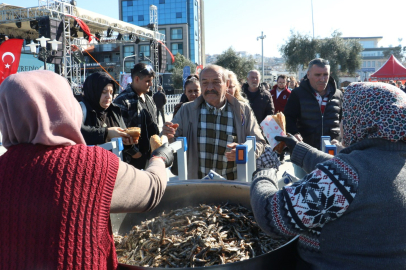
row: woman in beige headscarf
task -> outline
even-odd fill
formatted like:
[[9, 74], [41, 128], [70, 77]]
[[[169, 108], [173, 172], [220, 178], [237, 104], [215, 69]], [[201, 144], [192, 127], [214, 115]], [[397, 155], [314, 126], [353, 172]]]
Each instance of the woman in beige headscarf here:
[[0, 86], [0, 131], [3, 135], [3, 144], [8, 150], [0, 158], [0, 269], [117, 269], [117, 262], [109, 217], [110, 212], [143, 212], [154, 208], [162, 198], [166, 185], [165, 167], [174, 158], [168, 146], [164, 146], [157, 149], [146, 171], [141, 171], [119, 160], [117, 156], [99, 147], [87, 147], [80, 131], [82, 119], [82, 114], [80, 106], [75, 99], [66, 79], [50, 71], [30, 71], [9, 76]]

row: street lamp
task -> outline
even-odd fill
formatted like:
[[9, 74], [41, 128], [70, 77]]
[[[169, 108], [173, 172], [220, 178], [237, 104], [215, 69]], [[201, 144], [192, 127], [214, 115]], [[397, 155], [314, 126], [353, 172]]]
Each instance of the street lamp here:
[[313, 9], [313, 1], [311, 0], [311, 4], [312, 14], [312, 21], [313, 35], [313, 40], [314, 38], [314, 24]]
[[263, 31], [262, 30], [261, 35], [260, 37], [257, 37], [257, 42], [260, 38], [262, 41], [262, 80], [264, 80], [264, 60], [263, 45], [263, 41], [266, 37], [266, 35], [263, 35]]
[[[29, 45], [25, 45], [31, 48], [29, 49], [34, 56], [35, 57], [42, 57], [44, 62], [44, 70], [46, 70], [46, 62], [47, 58], [51, 56], [55, 56], [57, 52], [59, 43], [60, 44], [62, 44], [62, 42], [57, 41], [54, 39], [53, 41], [49, 41], [50, 39], [43, 36], [40, 38], [35, 39], [40, 42], [39, 43], [39, 44], [34, 43], [32, 40]], [[51, 50], [48, 50], [46, 44], [47, 46], [47, 43], [51, 44]], [[40, 46], [40, 49], [38, 53], [37, 52], [37, 46]]]
[[124, 57], [123, 62], [123, 75], [124, 73], [125, 63], [125, 59], [130, 57], [134, 57], [138, 55], [133, 54], [135, 55], [132, 55]]

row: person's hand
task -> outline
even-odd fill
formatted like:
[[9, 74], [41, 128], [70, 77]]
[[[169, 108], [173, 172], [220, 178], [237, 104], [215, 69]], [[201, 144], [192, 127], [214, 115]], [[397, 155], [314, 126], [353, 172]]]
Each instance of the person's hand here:
[[119, 127], [110, 127], [109, 129], [108, 127], [107, 141], [109, 141], [113, 138], [119, 137], [126, 138], [131, 138], [131, 136], [125, 132], [125, 130]]
[[293, 136], [300, 142], [304, 141], [303, 140], [302, 135], [301, 137], [300, 133], [298, 133]]
[[179, 126], [179, 124], [174, 124], [171, 122], [165, 122], [163, 126], [162, 133], [162, 134], [167, 136], [169, 140], [170, 139], [173, 139], [175, 135], [176, 131]]
[[142, 157], [142, 153], [140, 152], [135, 153], [137, 154], [132, 155], [132, 158], [137, 159], [141, 157]]
[[132, 137], [131, 136], [128, 138], [122, 138], [124, 146], [125, 145], [129, 145], [138, 144], [139, 141], [137, 140], [134, 141]]
[[288, 149], [289, 154], [291, 155], [295, 146], [299, 142], [296, 137], [288, 133], [288, 137], [278, 136], [275, 137], [275, 140], [280, 141], [286, 142], [285, 143]]
[[228, 161], [235, 161], [236, 159], [236, 146], [240, 144], [236, 143], [232, 143], [227, 145], [228, 146], [226, 147], [231, 149], [231, 151], [225, 153], [225, 155]]
[[337, 153], [337, 154], [342, 151], [345, 147], [345, 146], [341, 144], [338, 140], [334, 139], [331, 141], [332, 146], [333, 145], [336, 145]]
[[153, 158], [160, 158], [164, 161], [165, 165], [166, 168], [170, 167], [172, 164], [174, 160], [174, 155], [171, 148], [168, 145], [168, 143], [166, 143], [164, 144], [152, 152], [151, 156], [151, 160]]

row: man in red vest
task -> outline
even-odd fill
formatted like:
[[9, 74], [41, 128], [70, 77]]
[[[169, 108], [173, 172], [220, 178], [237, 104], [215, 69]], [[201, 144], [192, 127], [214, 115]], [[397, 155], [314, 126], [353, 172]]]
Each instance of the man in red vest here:
[[[285, 75], [279, 75], [277, 78], [277, 83], [272, 89], [270, 92], [272, 97], [275, 108], [275, 114], [279, 112], [283, 112], [288, 99], [291, 93], [287, 86], [287, 76]], [[285, 153], [284, 152], [279, 155], [279, 157], [282, 164], [284, 161], [284, 157]]]
[[277, 79], [277, 83], [270, 92], [272, 97], [275, 108], [275, 113], [282, 112], [284, 111], [284, 108], [286, 104], [291, 92], [287, 87], [287, 76], [285, 75], [279, 75]]

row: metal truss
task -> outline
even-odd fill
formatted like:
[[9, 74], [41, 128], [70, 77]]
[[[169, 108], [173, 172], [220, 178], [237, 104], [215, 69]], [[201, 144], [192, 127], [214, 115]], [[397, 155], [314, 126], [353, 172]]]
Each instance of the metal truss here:
[[[151, 44], [152, 58], [154, 69], [156, 73], [156, 74], [153, 81], [153, 93], [157, 92], [157, 88], [159, 83], [159, 52], [158, 48], [159, 44], [158, 39], [154, 38], [152, 43]], [[157, 7], [151, 4], [150, 9], [150, 25], [154, 26], [153, 27], [153, 30], [155, 35], [160, 34], [158, 31], [158, 20]]]
[[[154, 25], [154, 29], [151, 30], [85, 10], [72, 5], [68, 2], [61, 0], [38, 0], [38, 7], [22, 8], [12, 6], [4, 5], [0, 11], [0, 32], [11, 35], [34, 39], [38, 37], [38, 32], [32, 29], [28, 30], [19, 29], [13, 24], [17, 22], [32, 21], [42, 17], [47, 17], [59, 20], [63, 22], [64, 29], [63, 52], [63, 59], [61, 71], [61, 75], [68, 79], [75, 93], [81, 93], [81, 72], [80, 65], [73, 61], [71, 53], [72, 45], [77, 45], [80, 49], [80, 40], [72, 38], [70, 30], [74, 19], [66, 15], [78, 17], [86, 23], [92, 33], [100, 32], [108, 30], [120, 33], [124, 37], [123, 40], [116, 40], [114, 37], [110, 38], [102, 37], [98, 44], [115, 43], [126, 43], [137, 40], [137, 37], [152, 40], [151, 44], [153, 53], [152, 61], [155, 69], [158, 74], [159, 55], [158, 52], [158, 41], [164, 41], [166, 36], [158, 32], [158, 17], [156, 5], [154, 10], [150, 10], [150, 20]], [[154, 80], [155, 90], [160, 79], [158, 75]]]

